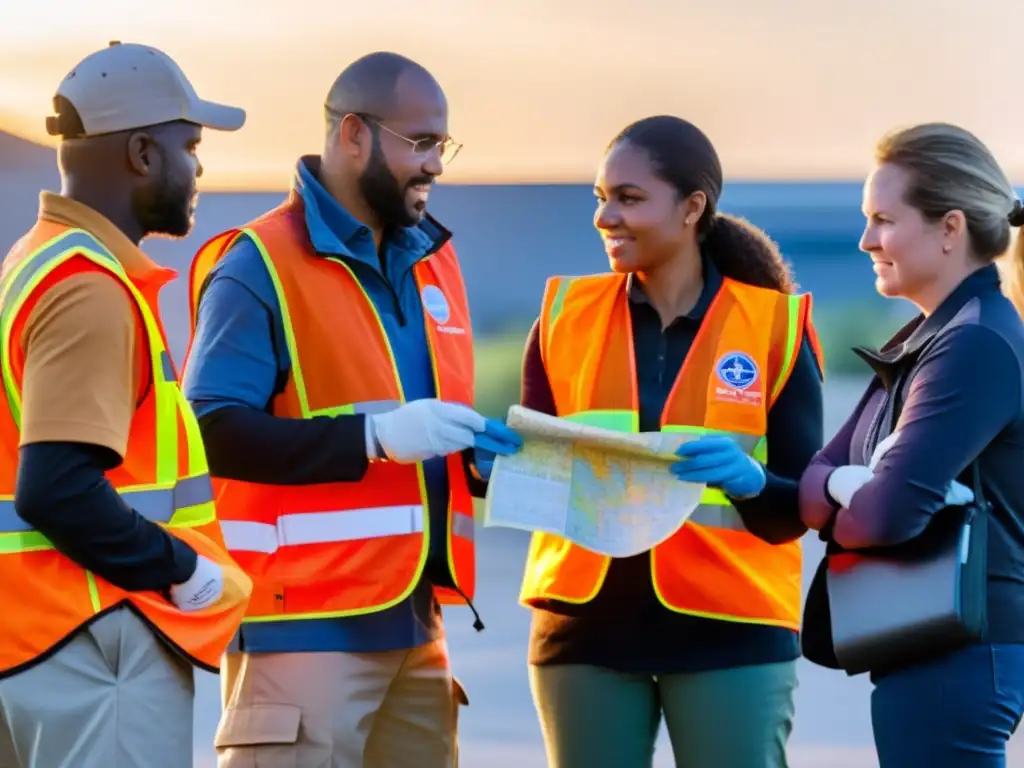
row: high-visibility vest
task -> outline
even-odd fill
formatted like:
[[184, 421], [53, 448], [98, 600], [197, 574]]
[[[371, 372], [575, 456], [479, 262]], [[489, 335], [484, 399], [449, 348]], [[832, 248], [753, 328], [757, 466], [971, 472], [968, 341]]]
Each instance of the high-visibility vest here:
[[133, 416], [128, 447], [122, 464], [105, 475], [126, 504], [190, 545], [196, 552], [225, 567], [235, 567], [225, 549], [215, 515], [211, 484], [198, 424], [177, 383], [160, 321], [155, 286], [136, 285], [110, 251], [88, 232], [42, 220], [12, 250], [5, 261], [0, 282], [0, 362], [6, 399], [0, 410], [0, 588], [5, 603], [0, 615], [0, 675], [15, 674], [62, 646], [79, 627], [124, 604], [135, 610], [154, 630], [198, 666], [216, 673], [222, 654], [237, 631], [246, 602], [217, 604], [197, 612], [183, 613], [158, 592], [126, 592], [74, 563], [16, 514], [14, 498], [18, 464], [24, 354], [20, 343], [25, 323], [40, 296], [57, 282], [81, 271], [100, 267], [122, 283], [134, 300], [147, 343], [147, 371], [151, 384]]
[[[790, 375], [807, 328], [820, 362], [820, 351], [810, 323], [811, 296], [792, 296], [726, 279], [706, 315], [661, 415], [661, 431], [730, 435], [755, 459], [767, 461], [767, 421], [769, 409]], [[720, 490], [707, 488], [695, 513], [677, 533], [650, 552], [654, 590], [663, 605], [676, 612], [721, 620], [799, 628], [800, 610], [801, 550], [799, 540], [773, 546], [747, 531], [738, 512]], [[581, 277], [556, 277], [548, 280], [539, 327], [542, 356], [558, 416], [610, 429], [638, 432], [639, 418], [635, 360], [625, 275], [604, 274]], [[521, 593], [521, 602], [531, 606], [548, 599], [579, 604], [592, 600], [600, 591], [611, 560], [552, 534], [537, 533], [532, 537]]]
[[[245, 623], [364, 615], [384, 610], [410, 596], [426, 566], [431, 534], [423, 465], [372, 461], [362, 481], [287, 487], [214, 477], [218, 512], [229, 551], [253, 579], [254, 591]], [[244, 227], [219, 234], [201, 248], [193, 263], [190, 292], [194, 335], [200, 292], [209, 272], [238, 239], [248, 237], [257, 247], [273, 283], [282, 316], [290, 369], [283, 391], [272, 400], [271, 411], [277, 417], [301, 419], [387, 412], [405, 401], [396, 361], [374, 305], [350, 267], [342, 259], [314, 252], [306, 227], [302, 199], [294, 192], [285, 203]], [[447, 245], [412, 268], [424, 305], [425, 322], [438, 399], [472, 405], [474, 384], [473, 351], [469, 312], [461, 273], [453, 249]], [[448, 569], [457, 590], [437, 588], [438, 600], [455, 604], [474, 595], [474, 510], [461, 455], [447, 457], [450, 492], [446, 529]], [[203, 364], [190, 358], [186, 365]]]

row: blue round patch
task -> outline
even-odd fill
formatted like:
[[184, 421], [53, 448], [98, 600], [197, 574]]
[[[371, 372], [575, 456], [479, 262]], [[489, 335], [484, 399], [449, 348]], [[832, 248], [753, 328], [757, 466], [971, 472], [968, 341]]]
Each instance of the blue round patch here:
[[744, 390], [750, 387], [757, 379], [759, 374], [757, 366], [752, 357], [742, 352], [729, 352], [721, 357], [716, 364], [715, 369], [717, 376], [724, 384], [735, 389]]
[[429, 315], [440, 325], [445, 325], [450, 318], [450, 307], [444, 294], [438, 286], [431, 284], [426, 284], [421, 291], [421, 296], [424, 307]]

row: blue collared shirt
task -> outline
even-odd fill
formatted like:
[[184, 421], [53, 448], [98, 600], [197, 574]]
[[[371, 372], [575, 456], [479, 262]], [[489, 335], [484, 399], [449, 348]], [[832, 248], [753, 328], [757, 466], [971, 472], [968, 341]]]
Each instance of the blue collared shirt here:
[[[199, 417], [225, 406], [244, 406], [264, 411], [286, 379], [291, 365], [284, 337], [282, 314], [271, 279], [255, 245], [248, 239], [237, 242], [211, 271], [204, 288], [191, 358], [204, 364], [187, 366], [184, 391]], [[298, 161], [293, 183], [304, 202], [306, 223], [312, 244], [318, 253], [342, 258], [353, 271], [376, 308], [394, 354], [407, 400], [435, 397], [432, 365], [424, 324], [422, 303], [411, 267], [441, 246], [449, 235], [427, 218], [417, 227], [394, 230], [381, 246], [385, 257], [379, 258], [372, 232], [340, 206], [316, 179], [317, 158], [304, 157]], [[338, 619], [270, 622], [243, 625], [242, 649], [252, 652], [322, 651], [373, 652], [415, 647], [442, 636], [443, 629], [432, 587], [424, 578], [410, 597], [388, 610], [364, 616]], [[424, 462], [431, 524], [445, 524], [449, 481], [444, 458]]]

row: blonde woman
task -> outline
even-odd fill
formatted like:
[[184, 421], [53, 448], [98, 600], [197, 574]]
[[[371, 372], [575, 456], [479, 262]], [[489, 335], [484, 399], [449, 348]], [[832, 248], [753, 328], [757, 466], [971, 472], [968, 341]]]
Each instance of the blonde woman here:
[[[894, 546], [919, 536], [943, 507], [965, 502], [947, 497], [951, 490], [972, 488], [969, 466], [978, 459], [984, 495], [990, 505], [987, 563], [987, 629], [981, 641], [873, 675], [872, 720], [881, 767], [990, 768], [1005, 766], [1005, 747], [1024, 709], [1024, 324], [1002, 291], [995, 260], [1009, 248], [1012, 228], [1024, 225], [1024, 207], [989, 150], [969, 132], [948, 124], [926, 124], [895, 132], [878, 143], [875, 169], [865, 185], [863, 208], [867, 223], [860, 246], [872, 259], [878, 292], [887, 297], [908, 299], [921, 313], [869, 359], [876, 375], [853, 415], [811, 464], [799, 484], [802, 519], [809, 527], [825, 531], [831, 551]], [[891, 444], [873, 468], [865, 466], [881, 441]], [[880, 417], [894, 397], [895, 427]], [[805, 638], [817, 631], [810, 608], [805, 615]], [[1018, 244], [1011, 271], [1020, 270], [1023, 255]]]

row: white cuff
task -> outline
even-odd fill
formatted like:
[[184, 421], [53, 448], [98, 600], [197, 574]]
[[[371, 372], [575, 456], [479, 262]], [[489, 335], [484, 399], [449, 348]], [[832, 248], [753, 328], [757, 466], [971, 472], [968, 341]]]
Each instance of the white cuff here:
[[869, 467], [862, 465], [843, 465], [835, 469], [829, 474], [826, 485], [828, 493], [834, 501], [844, 508], [848, 508], [853, 496], [861, 487], [872, 479], [873, 474]]
[[975, 501], [975, 496], [972, 489], [954, 480], [951, 483], [946, 493], [945, 502], [946, 506], [961, 506], [969, 504]]
[[369, 415], [364, 416], [365, 426], [365, 441], [366, 453], [368, 460], [372, 461], [379, 458], [376, 449], [376, 442], [374, 432], [373, 417]]

